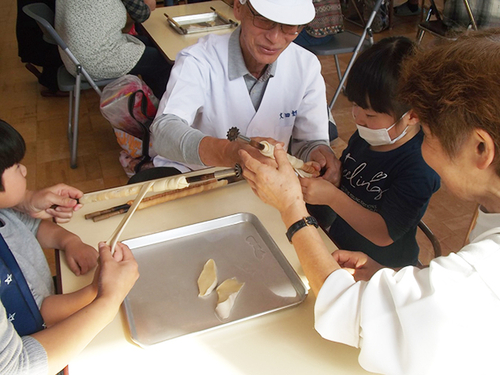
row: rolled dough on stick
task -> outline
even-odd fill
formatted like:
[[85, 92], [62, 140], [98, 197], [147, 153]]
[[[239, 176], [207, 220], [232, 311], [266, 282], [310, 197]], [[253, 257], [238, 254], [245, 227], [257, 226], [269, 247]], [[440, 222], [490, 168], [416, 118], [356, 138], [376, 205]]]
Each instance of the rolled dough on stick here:
[[231, 312], [232, 308], [239, 293], [244, 284], [245, 283], [239, 282], [236, 278], [232, 278], [226, 280], [218, 286], [216, 290], [218, 294], [218, 302], [215, 311], [218, 317], [222, 320], [227, 319]]
[[216, 286], [218, 281], [217, 274], [217, 268], [214, 259], [209, 259], [205, 264], [203, 269], [198, 279], [199, 297], [204, 297], [210, 294], [214, 290]]
[[[179, 189], [169, 191], [156, 195], [151, 196], [144, 199], [139, 205], [138, 210], [139, 210], [162, 203], [193, 195], [227, 185], [229, 181], [225, 180], [211, 180], [213, 181], [208, 181], [195, 185]], [[129, 201], [128, 204], [131, 204], [132, 201]]]
[[[295, 157], [287, 153], [288, 160], [296, 172], [302, 177], [311, 177], [313, 173], [306, 172], [303, 168], [309, 169], [302, 160]], [[265, 156], [275, 159], [274, 154], [274, 145], [272, 145], [266, 141], [259, 142], [266, 147], [260, 152]]]
[[[92, 193], [85, 194], [79, 201], [80, 203], [85, 204], [99, 201], [136, 195], [140, 190], [143, 184], [136, 184], [128, 186], [123, 186], [109, 191]], [[180, 189], [190, 186], [185, 176], [173, 176], [155, 181], [149, 191], [158, 192]]]

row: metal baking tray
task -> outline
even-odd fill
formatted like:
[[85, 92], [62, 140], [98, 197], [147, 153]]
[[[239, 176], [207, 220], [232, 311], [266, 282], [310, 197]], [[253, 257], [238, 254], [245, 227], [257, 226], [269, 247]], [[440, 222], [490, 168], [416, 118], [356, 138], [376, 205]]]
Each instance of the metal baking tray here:
[[170, 17], [165, 13], [169, 23], [179, 34], [190, 34], [203, 32], [207, 32], [230, 28], [238, 26], [238, 23], [223, 16], [212, 7], [213, 12], [174, 17]]
[[[257, 217], [249, 213], [239, 213], [233, 215], [124, 241], [132, 250], [139, 265], [140, 277], [126, 298], [123, 304], [132, 340], [144, 347], [181, 336], [220, 327], [300, 304], [307, 297], [307, 289]], [[235, 277], [244, 284], [227, 319], [223, 321], [216, 316], [217, 293], [215, 289], [209, 296], [199, 298], [197, 280], [207, 259], [214, 259], [217, 267], [218, 284], [229, 278]]]

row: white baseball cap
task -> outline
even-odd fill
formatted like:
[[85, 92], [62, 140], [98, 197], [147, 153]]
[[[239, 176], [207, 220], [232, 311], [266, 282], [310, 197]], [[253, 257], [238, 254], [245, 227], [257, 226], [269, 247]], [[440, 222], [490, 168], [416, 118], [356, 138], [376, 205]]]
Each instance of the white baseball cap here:
[[[268, 19], [278, 23], [292, 25], [303, 25], [307, 24], [313, 20], [315, 16], [315, 9], [312, 0], [250, 0], [251, 6], [261, 15]], [[246, 1], [239, 1], [243, 3]]]

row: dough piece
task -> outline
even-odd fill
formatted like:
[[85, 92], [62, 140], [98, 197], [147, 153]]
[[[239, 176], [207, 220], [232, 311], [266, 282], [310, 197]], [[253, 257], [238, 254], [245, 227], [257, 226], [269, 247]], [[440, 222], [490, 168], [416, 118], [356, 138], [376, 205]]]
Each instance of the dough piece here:
[[[123, 186], [109, 191], [85, 194], [79, 201], [83, 204], [100, 201], [136, 195], [138, 194], [143, 184], [136, 184], [129, 186]], [[180, 189], [187, 187], [189, 184], [184, 176], [174, 176], [161, 179], [155, 182], [150, 191], [157, 192]]]
[[215, 311], [218, 317], [222, 320], [226, 319], [229, 317], [231, 310], [240, 291], [244, 284], [240, 282], [235, 278], [231, 278], [226, 280], [218, 286], [216, 290], [218, 294], [218, 302]]
[[198, 279], [199, 297], [204, 297], [210, 294], [216, 286], [218, 281], [217, 276], [217, 268], [214, 259], [209, 259], [205, 264], [203, 269]]
[[[310, 177], [313, 175], [312, 174], [303, 170], [305, 164], [302, 160], [295, 157], [287, 153], [287, 156], [290, 163], [296, 172], [302, 177]], [[274, 159], [274, 146], [269, 143], [266, 141], [261, 141], [260, 143], [264, 145], [265, 147], [261, 152], [263, 155], [271, 158]]]

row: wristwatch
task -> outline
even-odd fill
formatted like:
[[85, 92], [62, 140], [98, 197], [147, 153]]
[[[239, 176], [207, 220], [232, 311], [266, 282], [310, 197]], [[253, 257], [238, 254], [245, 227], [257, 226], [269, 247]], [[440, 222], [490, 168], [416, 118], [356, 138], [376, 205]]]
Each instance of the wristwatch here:
[[318, 228], [318, 224], [316, 219], [315, 218], [311, 216], [306, 216], [308, 217], [304, 217], [293, 224], [289, 227], [286, 233], [287, 238], [291, 244], [292, 242], [292, 238], [295, 233], [301, 229], [307, 226], [313, 226], [317, 228]]

